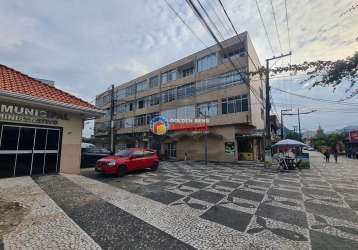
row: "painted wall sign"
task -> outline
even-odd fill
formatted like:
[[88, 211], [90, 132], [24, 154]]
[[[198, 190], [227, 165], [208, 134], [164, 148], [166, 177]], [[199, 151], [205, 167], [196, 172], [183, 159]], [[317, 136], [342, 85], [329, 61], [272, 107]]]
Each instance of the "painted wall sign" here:
[[46, 110], [12, 104], [6, 104], [0, 103], [0, 120], [20, 122], [34, 123], [54, 125], [58, 124], [58, 120], [69, 120], [67, 113], [59, 113]]

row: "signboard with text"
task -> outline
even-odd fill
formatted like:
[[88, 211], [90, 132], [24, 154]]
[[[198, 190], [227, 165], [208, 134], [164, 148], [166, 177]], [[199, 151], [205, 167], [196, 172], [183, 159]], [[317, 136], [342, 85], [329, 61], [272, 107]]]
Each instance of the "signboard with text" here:
[[0, 120], [5, 121], [19, 122], [34, 123], [52, 125], [57, 125], [59, 120], [69, 120], [66, 113], [59, 113], [46, 110], [13, 104], [8, 104], [0, 103]]

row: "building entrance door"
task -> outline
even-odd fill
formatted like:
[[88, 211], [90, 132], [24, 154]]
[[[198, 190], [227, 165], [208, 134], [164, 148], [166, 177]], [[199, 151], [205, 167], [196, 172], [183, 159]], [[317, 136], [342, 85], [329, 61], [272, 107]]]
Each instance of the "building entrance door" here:
[[254, 159], [253, 156], [253, 140], [249, 138], [240, 137], [239, 136], [237, 140], [238, 148], [238, 160], [246, 160], [250, 161]]
[[0, 123], [0, 178], [16, 176], [23, 176], [40, 174], [53, 173], [59, 172], [60, 145], [62, 134], [62, 129], [58, 128], [51, 128], [31, 126], [6, 124]]
[[172, 143], [165, 144], [166, 146], [165, 153], [168, 159], [170, 159], [175, 160], [176, 158], [176, 143], [174, 142]]

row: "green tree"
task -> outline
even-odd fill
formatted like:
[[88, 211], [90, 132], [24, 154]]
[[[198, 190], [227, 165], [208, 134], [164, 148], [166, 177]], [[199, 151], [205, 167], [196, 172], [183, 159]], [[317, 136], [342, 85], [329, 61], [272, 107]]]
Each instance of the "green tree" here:
[[293, 131], [289, 131], [291, 132], [287, 133], [286, 137], [284, 138], [289, 139], [300, 141], [301, 141], [300, 137], [298, 133]]

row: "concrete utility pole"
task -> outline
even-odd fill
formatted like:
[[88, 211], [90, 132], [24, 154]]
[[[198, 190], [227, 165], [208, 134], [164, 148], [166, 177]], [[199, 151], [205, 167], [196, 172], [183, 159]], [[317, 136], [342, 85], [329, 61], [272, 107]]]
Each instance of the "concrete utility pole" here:
[[114, 84], [112, 84], [111, 89], [111, 94], [110, 111], [110, 146], [112, 153], [115, 153], [115, 148], [114, 135], [115, 137], [114, 128], [114, 113], [115, 97], [114, 88]]
[[281, 56], [275, 56], [271, 58], [266, 59], [266, 87], [265, 85], [266, 93], [266, 120], [265, 124], [266, 130], [266, 142], [265, 149], [266, 147], [267, 146], [271, 146], [271, 128], [270, 113], [271, 109], [270, 94], [270, 61], [278, 59], [284, 57], [289, 56], [293, 53], [290, 52], [290, 53], [279, 55]]
[[283, 120], [283, 116], [287, 114], [285, 114], [282, 112], [288, 111], [292, 111], [292, 109], [284, 109], [286, 110], [282, 110], [280, 111], [281, 115], [281, 140], [285, 139], [284, 138], [284, 129]]
[[298, 107], [298, 114], [297, 112], [298, 120], [298, 127], [299, 139], [301, 140], [302, 139], [301, 136], [301, 130], [300, 115], [300, 111]]
[[275, 56], [266, 60], [266, 82], [265, 86], [266, 92], [265, 90], [266, 96], [266, 100], [265, 104], [266, 108], [266, 117], [265, 121], [266, 135], [266, 142], [264, 146], [271, 146], [271, 135], [270, 116], [271, 105], [270, 100], [270, 92], [269, 75], [270, 71], [269, 69], [269, 65], [270, 61], [289, 56], [293, 53], [290, 52], [289, 53], [280, 55], [281, 56]]

